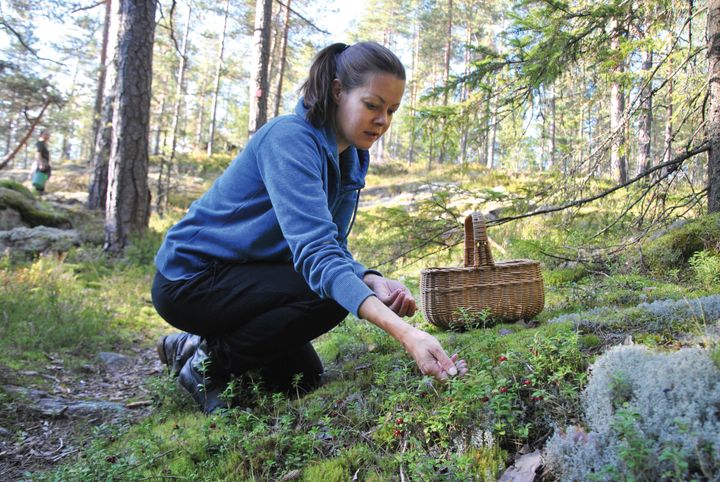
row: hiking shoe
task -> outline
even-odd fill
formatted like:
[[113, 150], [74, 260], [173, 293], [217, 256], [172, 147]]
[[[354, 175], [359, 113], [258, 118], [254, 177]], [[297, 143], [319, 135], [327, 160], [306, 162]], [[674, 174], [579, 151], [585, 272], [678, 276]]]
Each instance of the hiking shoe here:
[[156, 343], [156, 347], [159, 358], [163, 364], [167, 366], [169, 373], [174, 376], [177, 376], [187, 360], [191, 357], [202, 340], [201, 337], [187, 333], [177, 333], [161, 337]]
[[213, 364], [212, 360], [207, 351], [207, 346], [204, 342], [199, 344], [192, 355], [181, 368], [177, 381], [178, 385], [189, 393], [204, 413], [209, 414], [219, 409], [228, 408], [228, 404], [220, 396], [227, 386], [228, 377], [223, 375]]

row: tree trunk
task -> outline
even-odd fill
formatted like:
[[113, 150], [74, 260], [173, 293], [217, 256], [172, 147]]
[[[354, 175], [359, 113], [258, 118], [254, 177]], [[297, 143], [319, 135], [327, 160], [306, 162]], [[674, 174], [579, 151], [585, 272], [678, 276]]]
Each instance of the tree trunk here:
[[[469, 125], [470, 121], [467, 117], [463, 119], [460, 143], [460, 163], [464, 166], [467, 162], [467, 147], [469, 131]], [[470, 23], [467, 27], [467, 34], [464, 53], [464, 75], [467, 76], [470, 70], [470, 48], [472, 40], [473, 27]], [[469, 92], [469, 88], [465, 82], [462, 89], [461, 100], [464, 104], [467, 100]], [[467, 106], [464, 106], [465, 111], [467, 111]]]
[[[446, 41], [444, 57], [444, 74], [443, 76], [444, 84], [447, 88], [449, 82], [450, 70], [450, 62], [452, 55], [452, 39], [453, 17], [453, 0], [448, 0], [448, 17], [446, 35]], [[440, 134], [442, 138], [439, 157], [439, 162], [440, 164], [444, 163], [446, 154], [446, 141], [447, 137], [446, 128], [447, 119], [444, 115], [441, 124]], [[449, 91], [446, 89], [443, 96], [443, 106], [447, 106], [448, 104]]]
[[168, 196], [170, 188], [170, 180], [177, 148], [178, 129], [180, 116], [180, 109], [184, 99], [184, 81], [187, 62], [187, 52], [192, 10], [192, 4], [189, 2], [188, 7], [180, 60], [178, 69], [175, 100], [173, 108], [173, 114], [171, 124], [171, 148], [169, 157], [166, 159], [165, 154], [161, 157], [157, 185], [157, 193], [156, 208], [158, 215], [162, 217], [167, 206]]
[[673, 98], [674, 82], [671, 78], [668, 82], [666, 117], [666, 120], [664, 136], [664, 140], [663, 163], [666, 163], [670, 161], [672, 157], [673, 129], [672, 125], [673, 113]]
[[556, 97], [555, 92], [556, 90], [553, 84], [550, 89], [549, 110], [549, 123], [548, 146], [547, 150], [548, 152], [548, 161], [547, 168], [552, 169], [555, 163], [556, 145]]
[[648, 49], [642, 51], [642, 69], [645, 76], [645, 85], [641, 92], [641, 115], [639, 123], [638, 142], [638, 154], [637, 173], [647, 172], [652, 165], [651, 155], [652, 123], [653, 110], [652, 103], [652, 87], [649, 77], [650, 77], [653, 64], [653, 51]]
[[494, 99], [490, 120], [488, 137], [487, 146], [487, 166], [490, 170], [494, 167], [495, 147], [496, 138], [497, 130], [497, 116], [499, 99], [498, 101], [497, 95]]
[[[161, 93], [160, 101], [158, 109], [158, 113], [156, 119], [156, 127], [153, 151], [153, 155], [158, 156], [160, 153], [160, 140], [163, 129], [167, 95], [165, 89]], [[162, 85], [167, 85], [168, 81], [168, 77], [166, 75], [162, 80], [161, 78]]]
[[419, 68], [420, 35], [419, 30], [419, 21], [416, 16], [414, 27], [414, 47], [412, 63], [412, 77], [410, 89], [410, 104], [411, 124], [408, 160], [407, 164], [409, 165], [413, 164], [415, 156], [416, 126], [417, 122], [417, 111], [416, 113], [417, 103], [418, 77], [417, 72]]
[[90, 180], [88, 200], [88, 208], [104, 210], [106, 206], [108, 183], [108, 164], [110, 155], [113, 131], [113, 115], [116, 93], [116, 85], [118, 54], [118, 35], [121, 12], [121, 0], [108, 0], [111, 4], [111, 14], [109, 30], [107, 51], [112, 57], [110, 61], [106, 63], [106, 69], [101, 120], [93, 148], [92, 169]]
[[147, 229], [150, 212], [150, 193], [148, 185], [149, 120], [151, 95], [153, 50], [156, 0], [122, 0], [118, 41], [117, 91], [113, 119], [114, 127], [108, 176], [108, 194], [105, 224], [105, 251], [118, 252], [124, 249], [131, 235], [143, 233]]
[[91, 152], [90, 159], [92, 160], [95, 155], [96, 141], [102, 118], [103, 97], [104, 93], [107, 70], [107, 56], [111, 22], [112, 16], [112, 0], [105, 0], [105, 11], [102, 41], [100, 55], [100, 67], [93, 114]]
[[720, 212], [720, 0], [709, 0], [707, 7], [708, 69], [709, 93], [708, 111], [706, 117], [706, 133], [710, 148], [708, 155], [708, 213]]
[[213, 151], [217, 112], [217, 108], [222, 71], [224, 51], [230, 0], [226, 0], [224, 18], [223, 28], [220, 40], [215, 76], [212, 100], [211, 115], [208, 138], [207, 153], [208, 157], [212, 155]]
[[276, 90], [274, 112], [274, 116], [277, 117], [280, 111], [280, 106], [282, 102], [282, 92], [287, 52], [287, 42], [289, 30], [290, 16], [291, 0], [286, 0], [285, 13], [282, 38], [281, 43], [281, 50], [279, 64], [278, 80]]
[[248, 132], [250, 136], [266, 123], [267, 119], [268, 75], [268, 69], [270, 49], [270, 23], [272, 12], [272, 0], [257, 0], [256, 4], [255, 27], [253, 39], [254, 48], [250, 84], [250, 106]]
[[[627, 182], [627, 164], [625, 148], [625, 131], [623, 123], [622, 125], [625, 106], [624, 88], [621, 84], [620, 76], [624, 73], [624, 60], [621, 60], [613, 70], [613, 76], [611, 88], [610, 107], [610, 128], [612, 137], [611, 152], [611, 164], [612, 174], [616, 182], [621, 184]], [[620, 37], [622, 33], [616, 22], [611, 39], [611, 49], [618, 52], [620, 45]]]

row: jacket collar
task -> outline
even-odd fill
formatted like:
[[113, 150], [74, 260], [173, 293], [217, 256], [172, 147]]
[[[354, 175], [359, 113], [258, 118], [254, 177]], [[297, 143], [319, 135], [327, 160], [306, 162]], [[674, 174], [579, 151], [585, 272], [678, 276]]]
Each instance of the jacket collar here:
[[339, 156], [338, 151], [335, 131], [333, 126], [325, 125], [320, 129], [315, 128], [307, 119], [307, 113], [309, 109], [305, 107], [302, 96], [295, 107], [295, 113], [304, 119], [316, 131], [320, 134], [320, 138], [324, 141], [324, 146], [332, 161], [340, 171], [341, 162], [344, 168], [343, 170], [345, 187], [352, 189], [362, 189], [365, 185], [365, 179], [369, 166], [369, 154], [367, 150], [358, 149], [352, 145]]

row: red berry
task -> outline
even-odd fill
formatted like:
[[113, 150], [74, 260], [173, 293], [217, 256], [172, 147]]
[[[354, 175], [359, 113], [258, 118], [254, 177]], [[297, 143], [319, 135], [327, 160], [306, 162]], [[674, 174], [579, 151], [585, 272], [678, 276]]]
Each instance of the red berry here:
[[402, 425], [404, 423], [403, 418], [399, 417], [401, 418], [397, 418], [395, 423], [397, 424], [395, 425]]
[[394, 436], [397, 438], [401, 436], [402, 432], [400, 430], [396, 429], [394, 431]]
[[508, 360], [509, 359], [505, 356], [500, 356], [499, 359], [500, 362], [504, 362]]
[[500, 393], [504, 393], [508, 392], [508, 388], [506, 387], [502, 387], [499, 389]]
[[524, 386], [525, 385], [528, 386], [532, 384], [532, 382], [531, 381], [526, 379], [522, 382]]
[[485, 396], [481, 399], [483, 403], [484, 401], [485, 403], [489, 401], [491, 399], [487, 396]]

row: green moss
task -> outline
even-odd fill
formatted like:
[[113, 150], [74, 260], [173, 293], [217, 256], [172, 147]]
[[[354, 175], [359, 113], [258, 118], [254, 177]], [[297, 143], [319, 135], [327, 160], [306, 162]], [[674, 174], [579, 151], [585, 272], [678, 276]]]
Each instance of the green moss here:
[[11, 190], [16, 191], [22, 194], [28, 198], [32, 200], [34, 197], [33, 193], [21, 183], [8, 179], [0, 179], [0, 188], [10, 189]]
[[357, 476], [358, 480], [367, 480], [370, 473], [374, 477], [380, 475], [375, 472], [367, 470], [367, 466], [371, 465], [375, 462], [377, 458], [371, 449], [364, 445], [358, 445], [348, 450], [345, 450], [335, 457], [308, 465], [304, 471], [302, 480], [308, 482], [314, 482], [318, 481], [329, 482], [344, 482], [350, 480]]
[[676, 229], [671, 230], [658, 238], [646, 244], [643, 250], [643, 258], [640, 262], [645, 264], [651, 271], [660, 273], [666, 270], [686, 268], [688, 262], [694, 253], [710, 248], [717, 248], [720, 244], [720, 213], [714, 213], [693, 220]]
[[0, 187], [0, 209], [13, 209], [19, 213], [23, 221], [32, 227], [39, 226], [45, 226], [61, 228], [71, 228], [71, 223], [68, 217], [45, 208], [42, 204], [37, 202], [32, 197], [28, 198], [26, 194], [17, 190], [4, 187]]

